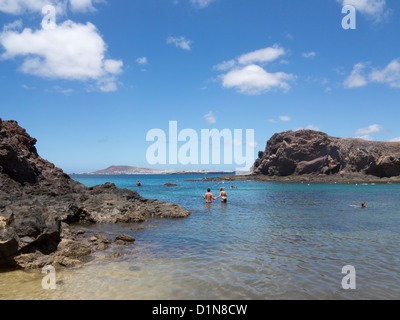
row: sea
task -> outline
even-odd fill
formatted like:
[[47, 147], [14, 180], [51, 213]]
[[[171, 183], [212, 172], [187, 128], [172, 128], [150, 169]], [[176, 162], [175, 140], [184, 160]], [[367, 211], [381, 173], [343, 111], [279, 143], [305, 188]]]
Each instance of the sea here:
[[[41, 270], [0, 273], [0, 299], [61, 299], [176, 300], [263, 300], [286, 299], [314, 300], [327, 299], [332, 300], [400, 299], [400, 184], [334, 184], [259, 182], [254, 181], [206, 182], [203, 175], [177, 175], [109, 176], [77, 175], [72, 178], [88, 186], [111, 182], [120, 187], [134, 190], [144, 197], [178, 204], [194, 213], [186, 219], [154, 219], [138, 224], [84, 226], [89, 231], [102, 231], [110, 237], [120, 234], [129, 234], [137, 239], [133, 246], [123, 248], [121, 257], [110, 259], [96, 259], [79, 267], [70, 269], [56, 269], [56, 290], [44, 290], [42, 284], [44, 275]], [[225, 187], [228, 194], [228, 204], [216, 201], [211, 205], [205, 204], [203, 196], [209, 187], [218, 196], [220, 187]], [[165, 183], [175, 183], [177, 187], [166, 187]], [[367, 203], [366, 210], [361, 208], [362, 201]], [[143, 187], [135, 187], [139, 179]]]

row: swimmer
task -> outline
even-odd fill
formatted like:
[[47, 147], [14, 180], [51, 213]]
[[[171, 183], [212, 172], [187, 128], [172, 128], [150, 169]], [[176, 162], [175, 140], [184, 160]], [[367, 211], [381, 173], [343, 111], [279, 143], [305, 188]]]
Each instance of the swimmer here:
[[366, 202], [363, 202], [361, 205], [361, 206], [363, 209], [367, 208], [367, 206]]
[[206, 202], [210, 204], [211, 202], [212, 204], [212, 200], [217, 200], [217, 198], [214, 198], [213, 194], [211, 193], [211, 189], [208, 189], [208, 192], [204, 195], [204, 199], [206, 199]]
[[141, 187], [141, 182], [139, 180], [136, 185], [138, 186], [136, 187]]
[[217, 199], [220, 198], [221, 198], [221, 202], [223, 203], [227, 203], [227, 198], [228, 196], [225, 190], [223, 190], [225, 189], [221, 187], [220, 190], [220, 194], [217, 198]]

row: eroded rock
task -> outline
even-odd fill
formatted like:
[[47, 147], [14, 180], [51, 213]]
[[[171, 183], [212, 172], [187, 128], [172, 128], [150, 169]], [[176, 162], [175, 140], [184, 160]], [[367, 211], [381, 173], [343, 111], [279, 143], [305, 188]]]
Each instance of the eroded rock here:
[[291, 131], [275, 134], [268, 142], [265, 152], [260, 152], [253, 168], [253, 173], [257, 175], [278, 176], [310, 175], [333, 175], [337, 174], [348, 175], [356, 174], [365, 175], [369, 175], [381, 178], [400, 176], [400, 143], [392, 142], [373, 142], [360, 139], [346, 139], [331, 137], [324, 133], [310, 130], [300, 130], [295, 132]]
[[[83, 257], [92, 253], [91, 244], [82, 241], [83, 234], [77, 234], [68, 227], [72, 224], [89, 223], [103, 224], [143, 222], [151, 218], [185, 218], [191, 213], [179, 206], [152, 200], [143, 199], [136, 191], [117, 188], [114, 184], [108, 183], [104, 185], [88, 188], [72, 179], [61, 170], [39, 156], [35, 147], [36, 139], [29, 136], [25, 130], [14, 121], [4, 121], [0, 120], [0, 266], [27, 268], [41, 267], [44, 262], [52, 262], [67, 266], [74, 265]], [[111, 241], [100, 236], [96, 236], [97, 240], [92, 243], [99, 250], [106, 250]]]

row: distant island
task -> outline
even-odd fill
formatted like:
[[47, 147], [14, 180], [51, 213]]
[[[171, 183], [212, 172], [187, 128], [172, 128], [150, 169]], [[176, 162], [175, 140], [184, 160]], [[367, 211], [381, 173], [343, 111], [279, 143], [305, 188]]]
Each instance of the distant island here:
[[108, 169], [99, 170], [94, 172], [88, 173], [74, 173], [71, 175], [153, 175], [170, 174], [168, 175], [175, 174], [202, 174], [206, 175], [213, 174], [222, 174], [226, 175], [235, 174], [235, 171], [224, 171], [192, 170], [194, 171], [186, 170], [181, 171], [177, 170], [165, 170], [145, 168], [132, 166], [118, 166], [114, 165], [107, 168]]

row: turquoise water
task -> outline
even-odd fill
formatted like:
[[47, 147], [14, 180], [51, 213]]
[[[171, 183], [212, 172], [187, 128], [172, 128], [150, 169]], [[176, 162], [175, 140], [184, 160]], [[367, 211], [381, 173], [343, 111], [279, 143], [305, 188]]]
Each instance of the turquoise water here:
[[[244, 181], [224, 184], [216, 182], [188, 182], [184, 180], [205, 177], [203, 176], [73, 176], [88, 187], [111, 181], [119, 187], [136, 190], [144, 197], [175, 203], [195, 212], [189, 218], [180, 220], [152, 220], [133, 227], [142, 226], [142, 230], [132, 231], [132, 225], [95, 226], [100, 230], [109, 234], [128, 233], [137, 239], [133, 251], [117, 260], [94, 262], [82, 268], [60, 271], [61, 284], [55, 292], [49, 293], [37, 288], [38, 276], [30, 275], [33, 279], [24, 279], [25, 275], [15, 275], [36, 286], [22, 295], [19, 290], [8, 294], [17, 298], [33, 295], [40, 298], [88, 299], [396, 299], [400, 298], [400, 273], [398, 269], [400, 258], [400, 226], [399, 201], [400, 185], [360, 185], [275, 183]], [[217, 202], [210, 206], [204, 204], [203, 195], [209, 186], [216, 195], [221, 186], [226, 186], [229, 198], [227, 206]], [[349, 291], [342, 289], [342, 268], [347, 265], [355, 266], [357, 273], [357, 289]], [[368, 202], [368, 209], [355, 208], [364, 201]], [[166, 182], [177, 183], [179, 187], [163, 187]], [[144, 183], [142, 188], [135, 187], [137, 179]], [[234, 190], [229, 190], [232, 184], [238, 187]]]

